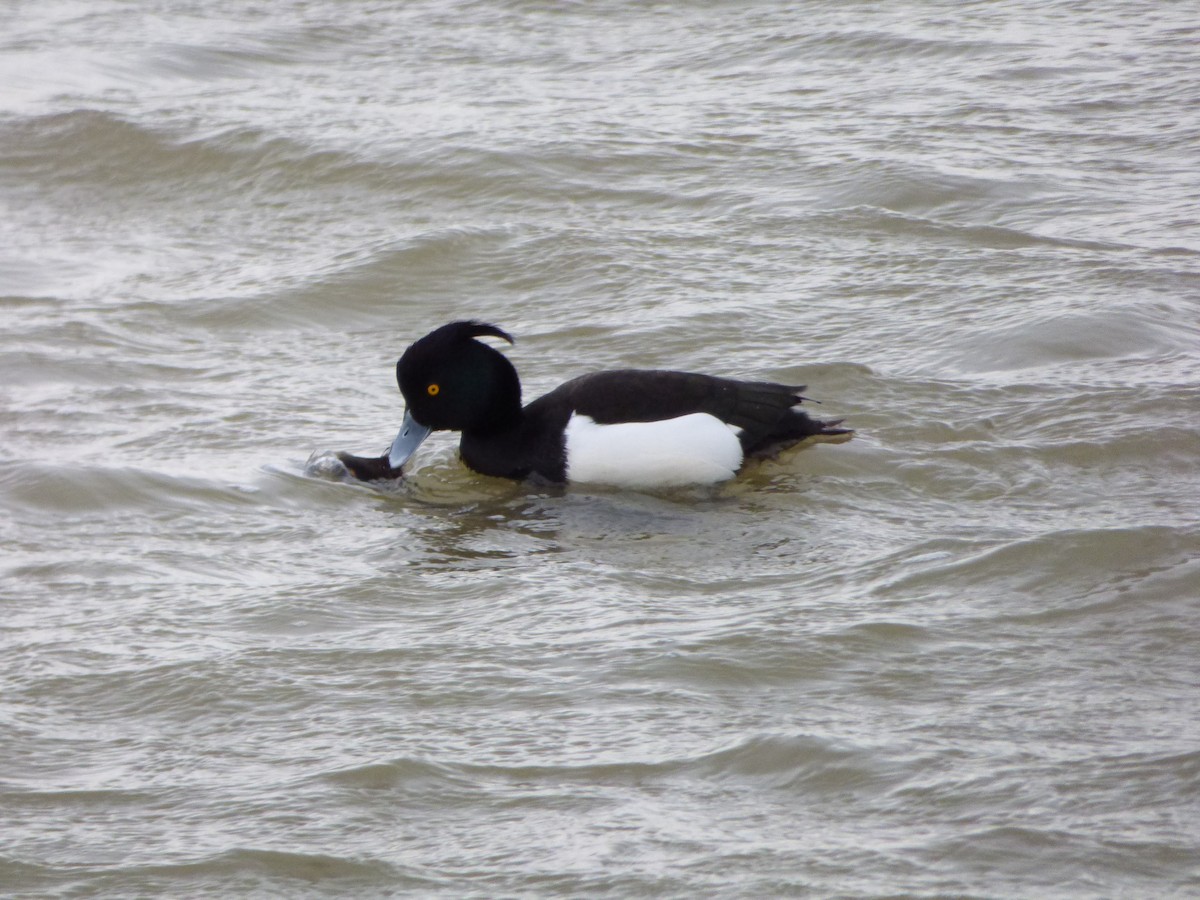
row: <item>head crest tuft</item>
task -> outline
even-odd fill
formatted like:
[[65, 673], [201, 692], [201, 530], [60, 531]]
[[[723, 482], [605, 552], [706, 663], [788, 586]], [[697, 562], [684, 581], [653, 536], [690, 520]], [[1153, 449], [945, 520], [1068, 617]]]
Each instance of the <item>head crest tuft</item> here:
[[466, 320], [451, 323], [443, 328], [448, 332], [452, 332], [455, 338], [466, 339], [489, 336], [499, 338], [511, 344], [515, 343], [514, 339], [510, 334], [496, 326], [475, 320]]

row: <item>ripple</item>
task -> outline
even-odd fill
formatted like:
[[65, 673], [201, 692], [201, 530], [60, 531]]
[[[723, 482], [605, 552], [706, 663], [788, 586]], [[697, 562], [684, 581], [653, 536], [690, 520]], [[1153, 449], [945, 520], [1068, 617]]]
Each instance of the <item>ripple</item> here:
[[78, 515], [101, 512], [113, 513], [135, 509], [160, 513], [170, 510], [201, 509], [232, 505], [238, 507], [257, 504], [253, 490], [192, 475], [173, 474], [138, 468], [43, 462], [3, 467], [7, 469], [0, 478], [5, 498], [24, 510], [51, 515]]
[[244, 892], [286, 890], [304, 892], [318, 885], [324, 890], [359, 888], [368, 891], [386, 885], [388, 890], [407, 889], [427, 889], [437, 883], [379, 861], [354, 859], [330, 855], [245, 847], [232, 849], [195, 860], [160, 864], [95, 866], [83, 865], [29, 865], [0, 860], [0, 872], [9, 886], [29, 890], [56, 887], [74, 892], [136, 892], [157, 893], [195, 890]]
[[[1198, 540], [1195, 194], [1195, 26], [1182, 6], [968, 4], [940, 9], [816, 1], [797, 11], [767, 4], [560, 4], [544, 0], [180, 7], [99, 0], [0, 11], [0, 364], [2, 601], [0, 883], [39, 895], [820, 896], [1185, 896], [1196, 887]], [[450, 435], [433, 439], [395, 490], [348, 484], [304, 470], [313, 448], [382, 451], [399, 422], [392, 366], [408, 341], [450, 318], [492, 319], [520, 336], [513, 353], [530, 397], [588, 369], [657, 366], [798, 381], [860, 430], [855, 442], [769, 461], [713, 493], [553, 492], [475, 477], [458, 462]]]
[[693, 757], [647, 761], [622, 761], [576, 765], [507, 765], [437, 762], [409, 759], [356, 767], [322, 776], [336, 784], [355, 788], [435, 795], [448, 791], [460, 795], [502, 787], [533, 791], [552, 786], [558, 788], [570, 785], [635, 786], [682, 781], [742, 782], [763, 789], [815, 794], [876, 790], [903, 777], [897, 773], [881, 769], [873, 752], [815, 738], [766, 735], [753, 737], [732, 747]]

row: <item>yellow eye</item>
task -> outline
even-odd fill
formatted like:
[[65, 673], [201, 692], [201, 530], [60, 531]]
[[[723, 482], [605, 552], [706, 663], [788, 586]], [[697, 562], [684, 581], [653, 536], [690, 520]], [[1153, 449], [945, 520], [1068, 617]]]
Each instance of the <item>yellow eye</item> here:
[[429, 396], [433, 397], [438, 395], [440, 391], [440, 387], [437, 383], [432, 383], [427, 386], [427, 392]]

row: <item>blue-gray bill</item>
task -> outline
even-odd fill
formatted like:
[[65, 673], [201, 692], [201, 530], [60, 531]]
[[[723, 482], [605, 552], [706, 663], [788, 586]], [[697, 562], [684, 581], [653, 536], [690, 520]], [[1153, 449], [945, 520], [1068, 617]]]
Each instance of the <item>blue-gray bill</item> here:
[[399, 469], [413, 454], [430, 433], [431, 429], [417, 422], [412, 416], [407, 410], [399, 432], [388, 453], [389, 464], [395, 469]]

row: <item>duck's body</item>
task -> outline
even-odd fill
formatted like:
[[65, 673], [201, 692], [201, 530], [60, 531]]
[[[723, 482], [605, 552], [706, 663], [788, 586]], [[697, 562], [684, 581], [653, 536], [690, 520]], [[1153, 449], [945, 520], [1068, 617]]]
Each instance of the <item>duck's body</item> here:
[[460, 453], [467, 466], [482, 474], [517, 479], [534, 478], [553, 483], [582, 482], [637, 487], [714, 483], [732, 478], [748, 458], [770, 454], [809, 438], [837, 443], [850, 439], [854, 432], [813, 419], [799, 409], [802, 387], [660, 370], [613, 370], [578, 377], [522, 407], [518, 374], [504, 355], [474, 338], [488, 335], [512, 342], [512, 338], [497, 327], [475, 322], [455, 322], [438, 329], [407, 348], [397, 365], [397, 379], [407, 406], [405, 422], [381, 470], [396, 472], [431, 430], [461, 431]]

